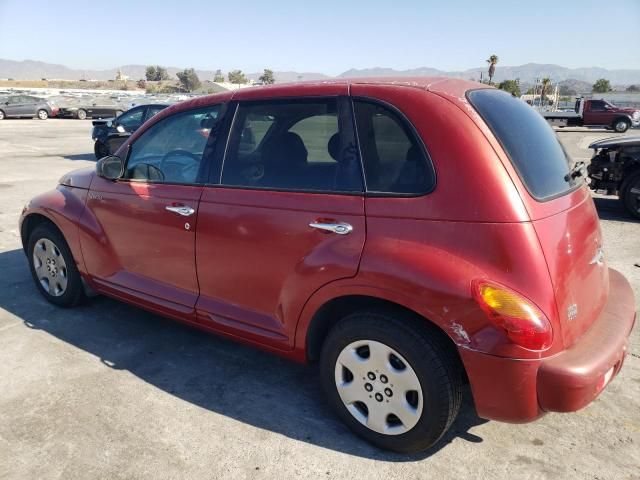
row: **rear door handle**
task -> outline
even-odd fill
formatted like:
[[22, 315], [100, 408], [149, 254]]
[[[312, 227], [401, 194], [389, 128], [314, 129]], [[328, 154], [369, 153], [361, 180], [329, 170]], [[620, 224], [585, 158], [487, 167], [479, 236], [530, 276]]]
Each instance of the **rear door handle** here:
[[189, 216], [194, 215], [195, 211], [192, 207], [186, 206], [167, 206], [164, 208], [168, 211], [176, 213], [182, 216]]
[[341, 235], [345, 235], [351, 233], [353, 229], [352, 225], [343, 222], [335, 223], [314, 222], [309, 224], [310, 227], [317, 229], [334, 233]]

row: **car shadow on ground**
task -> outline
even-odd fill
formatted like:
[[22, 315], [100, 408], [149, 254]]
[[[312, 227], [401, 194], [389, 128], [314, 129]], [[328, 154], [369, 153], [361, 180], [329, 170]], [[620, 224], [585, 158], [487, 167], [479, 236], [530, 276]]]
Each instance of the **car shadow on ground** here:
[[621, 201], [616, 197], [610, 197], [606, 198], [600, 197], [594, 197], [593, 199], [600, 219], [603, 220], [622, 221], [634, 223], [640, 223], [640, 220], [637, 219], [631, 216], [624, 208]]
[[383, 461], [402, 462], [421, 460], [434, 454], [457, 438], [474, 443], [483, 442], [482, 438], [468, 430], [487, 421], [476, 416], [469, 390], [465, 389], [462, 408], [457, 419], [445, 436], [435, 447], [419, 455], [401, 455], [380, 450], [355, 437], [332, 413], [324, 400], [315, 367], [296, 364], [286, 360], [180, 324], [105, 297], [96, 297], [73, 309], [60, 309], [46, 302], [37, 291], [29, 273], [26, 259], [21, 249], [0, 253], [0, 269], [6, 274], [0, 278], [0, 307], [19, 317], [28, 328], [41, 330], [96, 357], [109, 368], [128, 371], [166, 393], [216, 413], [311, 444], [349, 454]]
[[94, 153], [82, 153], [84, 154], [79, 154], [63, 155], [62, 158], [73, 161], [96, 161], [96, 158]]

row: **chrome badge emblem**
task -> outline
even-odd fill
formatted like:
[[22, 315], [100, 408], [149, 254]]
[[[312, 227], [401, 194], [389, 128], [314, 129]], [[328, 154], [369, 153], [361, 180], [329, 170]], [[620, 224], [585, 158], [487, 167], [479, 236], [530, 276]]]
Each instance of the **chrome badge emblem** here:
[[596, 252], [594, 256], [591, 260], [589, 264], [594, 265], [602, 266], [604, 261], [604, 250], [602, 246], [599, 246], [596, 251]]
[[567, 316], [569, 321], [572, 321], [576, 319], [578, 314], [578, 307], [576, 303], [569, 305], [567, 309]]

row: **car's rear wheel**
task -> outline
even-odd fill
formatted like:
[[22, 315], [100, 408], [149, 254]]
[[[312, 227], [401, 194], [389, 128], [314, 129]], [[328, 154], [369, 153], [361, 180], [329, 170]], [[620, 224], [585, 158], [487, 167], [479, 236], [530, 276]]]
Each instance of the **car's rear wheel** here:
[[0, 120], [3, 120], [5, 118], [5, 114], [4, 111], [0, 110]]
[[77, 118], [81, 120], [83, 120], [87, 118], [87, 112], [83, 109], [78, 109], [76, 113]]
[[330, 332], [323, 346], [320, 367], [322, 383], [330, 404], [342, 420], [359, 436], [379, 447], [405, 453], [413, 453], [427, 449], [436, 443], [448, 429], [459, 411], [461, 400], [461, 375], [455, 357], [438, 334], [416, 324], [413, 318], [387, 312], [363, 311], [349, 316], [339, 322]]
[[27, 252], [32, 276], [40, 293], [50, 302], [59, 306], [66, 307], [74, 306], [81, 300], [83, 293], [82, 282], [73, 257], [65, 240], [56, 228], [46, 223], [35, 228], [29, 237]]
[[100, 159], [108, 155], [109, 155], [109, 149], [107, 145], [106, 145], [102, 142], [98, 140], [97, 140], [94, 145], [94, 151], [96, 158], [96, 159]]
[[45, 120], [49, 118], [48, 112], [45, 110], [44, 109], [40, 109], [37, 113], [37, 117], [41, 120]]
[[615, 131], [619, 133], [623, 133], [627, 131], [630, 127], [630, 123], [628, 120], [624, 119], [618, 119], [614, 121], [613, 127]]
[[620, 198], [622, 201], [626, 210], [634, 217], [640, 219], [640, 170], [637, 170], [630, 175], [629, 175], [623, 183], [620, 194]]

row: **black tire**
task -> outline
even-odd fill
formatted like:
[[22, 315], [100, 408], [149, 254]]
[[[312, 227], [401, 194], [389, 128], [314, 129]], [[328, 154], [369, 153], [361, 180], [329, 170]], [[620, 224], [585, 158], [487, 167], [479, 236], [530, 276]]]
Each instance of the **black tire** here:
[[620, 199], [622, 202], [626, 211], [634, 217], [640, 220], [640, 169], [636, 169], [625, 179], [620, 190]]
[[[422, 319], [415, 319], [408, 315], [382, 311], [362, 311], [350, 315], [338, 322], [329, 333], [323, 345], [320, 362], [320, 372], [322, 385], [331, 407], [353, 432], [378, 447], [402, 453], [416, 453], [430, 448], [443, 436], [455, 419], [460, 408], [462, 396], [462, 373], [453, 349], [439, 333], [429, 329]], [[393, 435], [376, 432], [357, 420], [349, 411], [340, 397], [335, 379], [336, 363], [341, 352], [352, 343], [360, 340], [379, 342], [399, 353], [408, 363], [419, 380], [423, 402], [421, 413], [418, 422], [405, 433]]]
[[49, 116], [48, 112], [44, 109], [39, 109], [37, 112], [37, 118], [41, 120], [46, 120], [50, 117]]
[[6, 116], [4, 112], [5, 111], [0, 110], [0, 120], [2, 120], [6, 118]]
[[94, 145], [94, 153], [96, 157], [97, 161], [98, 160], [110, 154], [109, 149], [109, 147], [102, 142], [98, 140], [97, 140]]
[[631, 126], [631, 122], [627, 119], [623, 118], [617, 118], [612, 124], [612, 126], [613, 130], [619, 133], [623, 133], [627, 131], [630, 127]]
[[[58, 306], [65, 307], [72, 307], [78, 304], [83, 298], [83, 290], [82, 281], [75, 262], [67, 244], [65, 240], [58, 230], [51, 224], [45, 223], [36, 227], [30, 235], [27, 250], [27, 254], [31, 273], [38, 290], [44, 297], [48, 301]], [[46, 290], [38, 277], [34, 260], [34, 250], [37, 244], [44, 239], [54, 243], [57, 248], [64, 261], [66, 269], [66, 277], [67, 281], [66, 288], [62, 294], [58, 296], [53, 295]]]
[[83, 120], [87, 118], [87, 112], [83, 109], [78, 109], [76, 113], [77, 120], [78, 119]]

